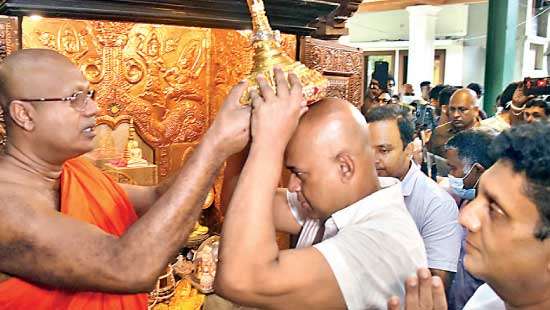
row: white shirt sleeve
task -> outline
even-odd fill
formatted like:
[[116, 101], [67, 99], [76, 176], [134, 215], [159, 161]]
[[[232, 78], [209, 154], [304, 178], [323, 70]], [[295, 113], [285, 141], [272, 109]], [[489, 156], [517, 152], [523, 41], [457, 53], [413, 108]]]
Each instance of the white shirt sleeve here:
[[449, 197], [446, 199], [435, 199], [428, 203], [431, 205], [427, 210], [431, 210], [430, 216], [426, 221], [420, 232], [425, 243], [428, 260], [428, 267], [431, 268], [453, 272], [457, 272], [457, 267], [461, 244], [462, 236], [462, 229], [458, 222], [458, 208], [453, 199]]
[[288, 207], [289, 205], [290, 210], [295, 218], [297, 222], [300, 226], [303, 226], [306, 220], [305, 216], [304, 216], [300, 210], [301, 207], [299, 202], [298, 199], [297, 193], [293, 192], [291, 192], [287, 190], [286, 192]]

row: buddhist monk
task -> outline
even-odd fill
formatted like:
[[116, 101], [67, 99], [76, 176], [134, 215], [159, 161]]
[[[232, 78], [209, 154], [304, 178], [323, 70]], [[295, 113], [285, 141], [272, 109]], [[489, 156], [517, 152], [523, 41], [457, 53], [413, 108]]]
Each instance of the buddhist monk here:
[[[426, 266], [426, 255], [422, 239], [405, 205], [399, 180], [391, 178], [378, 178], [374, 162], [374, 154], [368, 140], [367, 124], [360, 111], [348, 102], [340, 99], [325, 99], [306, 109], [298, 77], [289, 73], [290, 89], [282, 71], [275, 70], [277, 88], [276, 93], [268, 86], [265, 78], [258, 77], [262, 95], [251, 91], [254, 104], [251, 127], [252, 139], [248, 156], [226, 214], [222, 235], [216, 287], [216, 293], [237, 304], [272, 309], [383, 309], [390, 295], [404, 295], [403, 281], [409, 275], [415, 273], [415, 266]], [[278, 250], [275, 230], [300, 235], [296, 249]], [[277, 188], [283, 163], [292, 173], [287, 190]]]
[[172, 180], [157, 187], [142, 187], [117, 184], [78, 156], [93, 149], [95, 118], [98, 111], [90, 85], [78, 68], [63, 56], [53, 51], [38, 49], [26, 49], [7, 57], [0, 67], [0, 103], [6, 117], [7, 142], [4, 154], [0, 155], [0, 275], [0, 309], [146, 309], [147, 299], [144, 293], [152, 289], [157, 279], [178, 250], [184, 246], [188, 235], [196, 223], [202, 204], [216, 174], [226, 157], [241, 150], [249, 141], [250, 108], [240, 106], [238, 100], [246, 87], [243, 82], [232, 90], [214, 122], [185, 166]]

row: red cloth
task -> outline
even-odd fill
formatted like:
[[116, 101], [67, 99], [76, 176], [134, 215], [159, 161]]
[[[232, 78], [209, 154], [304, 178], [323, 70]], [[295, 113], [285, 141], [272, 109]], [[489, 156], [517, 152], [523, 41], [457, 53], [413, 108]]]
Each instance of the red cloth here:
[[[61, 179], [61, 212], [66, 215], [97, 226], [101, 229], [110, 234], [118, 236], [122, 235], [130, 225], [136, 221], [137, 216], [125, 192], [113, 181], [81, 157], [65, 162]], [[17, 278], [12, 278], [0, 284], [0, 309], [98, 309], [147, 309], [147, 294], [134, 294], [128, 295], [91, 292], [73, 292], [49, 288], [29, 283]]]

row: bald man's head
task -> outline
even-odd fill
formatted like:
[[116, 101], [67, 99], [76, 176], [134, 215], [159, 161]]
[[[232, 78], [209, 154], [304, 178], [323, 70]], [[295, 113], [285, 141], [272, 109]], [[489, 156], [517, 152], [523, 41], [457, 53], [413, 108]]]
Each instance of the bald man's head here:
[[9, 114], [9, 105], [13, 100], [29, 98], [31, 99], [53, 97], [60, 97], [63, 92], [52, 87], [52, 80], [62, 79], [60, 73], [69, 70], [73, 72], [72, 79], [76, 76], [83, 77], [77, 67], [73, 65], [69, 59], [55, 51], [46, 49], [23, 49], [7, 57], [0, 65], [0, 105], [5, 112], [6, 118], [10, 119]]
[[312, 208], [318, 212], [318, 217], [322, 218], [361, 199], [377, 188], [377, 180], [372, 151], [368, 143], [367, 123], [358, 109], [345, 100], [333, 98], [328, 98], [322, 100], [310, 107], [309, 111], [305, 113], [286, 149], [286, 164], [293, 174], [288, 188], [292, 191], [296, 191]]
[[[319, 151], [330, 152], [334, 155], [344, 150], [357, 152], [365, 147], [367, 140], [367, 128], [365, 119], [358, 109], [348, 102], [344, 100], [335, 98], [326, 98], [311, 106], [305, 115], [301, 119], [295, 134], [294, 133], [293, 140], [300, 140], [305, 139], [299, 144], [311, 143], [311, 147], [320, 147]], [[327, 149], [327, 145], [332, 147]]]
[[[89, 89], [90, 84], [78, 68], [66, 57], [54, 51], [45, 49], [23, 49], [9, 56], [0, 65], [0, 104], [3, 109], [6, 120], [8, 141], [8, 150], [10, 144], [26, 152], [35, 152], [37, 156], [51, 162], [62, 162], [67, 159], [80, 155], [93, 149], [93, 130], [97, 108], [96, 103], [88, 98], [84, 101], [72, 99], [78, 94], [83, 95], [90, 94]], [[80, 106], [76, 108], [77, 102], [84, 103], [84, 107]]]
[[474, 91], [464, 88], [456, 91], [452, 96], [450, 100], [448, 114], [449, 112], [449, 120], [454, 128], [458, 131], [473, 128], [477, 123], [479, 115], [479, 109], [477, 105], [477, 95]]

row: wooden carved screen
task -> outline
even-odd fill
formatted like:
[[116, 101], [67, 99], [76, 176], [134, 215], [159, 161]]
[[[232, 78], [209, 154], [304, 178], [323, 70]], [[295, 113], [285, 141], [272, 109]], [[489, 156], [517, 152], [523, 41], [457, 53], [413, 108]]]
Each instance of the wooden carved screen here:
[[[181, 167], [185, 150], [196, 145], [211, 123], [229, 90], [248, 73], [252, 65], [252, 51], [249, 38], [251, 32], [230, 30], [104, 21], [53, 19], [32, 20], [24, 17], [22, 27], [24, 48], [51, 48], [67, 56], [80, 67], [96, 92], [100, 114], [118, 118], [129, 115], [133, 118], [139, 134], [154, 150], [155, 162], [158, 166], [160, 180]], [[293, 57], [296, 53], [296, 36], [283, 35], [283, 47]]]
[[[17, 18], [13, 17], [0, 16], [0, 62], [9, 55], [19, 48], [19, 40], [18, 23]], [[0, 107], [0, 151], [2, 150], [6, 138], [4, 112]]]
[[18, 23], [17, 18], [14, 17], [0, 16], [0, 61], [19, 48], [19, 42], [18, 38], [19, 36], [18, 27]]
[[300, 59], [302, 63], [323, 73], [329, 80], [329, 86], [328, 95], [334, 97], [345, 99], [358, 107], [362, 106], [363, 102], [364, 66], [363, 52], [360, 49], [344, 46], [331, 41], [324, 41], [307, 37], [302, 40], [300, 55]]

